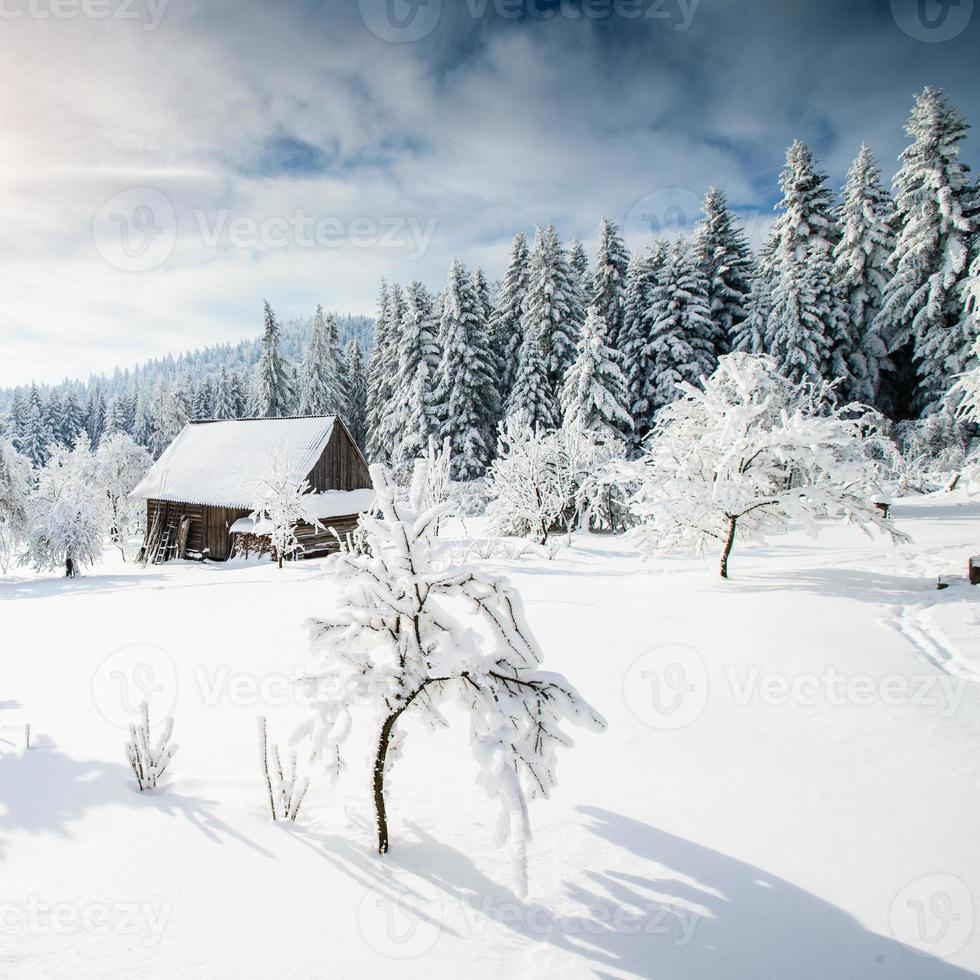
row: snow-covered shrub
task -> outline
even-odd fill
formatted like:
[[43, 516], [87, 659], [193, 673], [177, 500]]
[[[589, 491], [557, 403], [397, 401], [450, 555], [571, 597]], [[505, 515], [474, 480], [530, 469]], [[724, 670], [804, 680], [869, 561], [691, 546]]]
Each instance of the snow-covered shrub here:
[[52, 447], [50, 458], [38, 474], [38, 484], [29, 501], [29, 521], [26, 539], [27, 548], [20, 561], [40, 570], [64, 567], [66, 577], [75, 577], [82, 565], [94, 563], [101, 558], [104, 538], [109, 528], [110, 520], [108, 501], [104, 490], [97, 481], [95, 460], [87, 436], [83, 433], [78, 439], [74, 448]]
[[432, 508], [450, 503], [454, 496], [454, 487], [451, 475], [452, 467], [452, 457], [450, 441], [447, 437], [440, 447], [431, 435], [428, 440], [426, 455], [416, 460], [409, 485], [408, 498], [411, 508], [417, 512], [422, 513]]
[[527, 798], [548, 795], [555, 782], [556, 750], [571, 743], [562, 726], [565, 720], [600, 730], [605, 722], [560, 675], [538, 671], [541, 653], [525, 619], [521, 598], [507, 581], [466, 566], [436, 568], [433, 559], [434, 527], [442, 512], [439, 507], [417, 516], [399, 501], [383, 468], [374, 465], [371, 471], [381, 516], [360, 518], [369, 549], [360, 555], [342, 551], [327, 560], [340, 590], [329, 618], [310, 620], [312, 647], [321, 664], [305, 685], [315, 716], [297, 732], [297, 739], [311, 733], [316, 751], [337, 770], [355, 711], [368, 712], [378, 733], [372, 771], [379, 853], [389, 851], [386, 793], [387, 780], [406, 736], [397, 723], [407, 711], [436, 728], [447, 724], [439, 709], [452, 697], [470, 713], [470, 743], [479, 768], [479, 784], [502, 804], [500, 831], [505, 840], [515, 828], [521, 868], [529, 829]]
[[255, 489], [255, 501], [250, 518], [258, 525], [262, 525], [262, 531], [270, 540], [274, 556], [282, 569], [285, 558], [292, 556], [302, 548], [294, 532], [297, 524], [308, 519], [305, 504], [311, 492], [310, 484], [302, 475], [291, 470], [285, 450], [273, 454], [268, 463], [269, 476], [257, 482]]
[[30, 462], [15, 450], [10, 442], [0, 440], [0, 571], [6, 572], [9, 566], [10, 559], [19, 543], [23, 540], [29, 526], [29, 498], [32, 472]]
[[863, 413], [834, 404], [832, 386], [804, 381], [795, 383], [780, 374], [769, 356], [738, 353], [721, 358], [718, 369], [697, 388], [684, 383], [681, 398], [660, 413], [643, 458], [622, 468], [638, 485], [632, 504], [644, 523], [636, 532], [641, 546], [653, 553], [686, 548], [702, 555], [710, 548], [721, 549], [721, 576], [728, 577], [728, 562], [737, 533], [746, 541], [762, 541], [766, 533], [784, 529], [795, 519], [811, 534], [819, 531], [821, 519], [840, 518], [865, 530], [878, 527], [897, 542], [908, 540], [874, 505], [881, 498], [876, 465], [865, 451]]
[[619, 490], [611, 476], [611, 462], [623, 454], [623, 444], [614, 438], [587, 429], [577, 420], [551, 432], [529, 424], [525, 416], [517, 414], [506, 418], [499, 428], [497, 456], [489, 471], [487, 516], [491, 533], [529, 538], [543, 545], [552, 533], [566, 533], [585, 523], [614, 526], [619, 519], [614, 499]]
[[309, 787], [309, 776], [299, 774], [297, 754], [295, 750], [290, 752], [288, 767], [284, 771], [278, 744], [269, 744], [266, 718], [259, 717], [258, 722], [260, 749], [260, 762], [266, 786], [273, 821], [282, 821], [295, 822]]
[[95, 481], [103, 488], [108, 501], [110, 539], [119, 547], [125, 560], [126, 554], [125, 545], [128, 537], [138, 534], [146, 511], [143, 502], [130, 499], [127, 495], [142, 479], [152, 464], [152, 457], [126, 433], [117, 432], [101, 439], [95, 455]]
[[177, 746], [169, 744], [173, 729], [173, 718], [169, 717], [165, 720], [163, 730], [154, 744], [151, 740], [150, 724], [147, 701], [140, 704], [140, 719], [138, 723], [133, 723], [129, 725], [130, 739], [126, 746], [127, 758], [135, 774], [140, 792], [156, 788], [159, 780], [164, 774], [177, 750]]
[[966, 418], [949, 411], [938, 411], [919, 420], [899, 423], [895, 427], [896, 442], [901, 456], [901, 467], [907, 489], [912, 492], [930, 492], [947, 485], [967, 464], [970, 453], [971, 424]]

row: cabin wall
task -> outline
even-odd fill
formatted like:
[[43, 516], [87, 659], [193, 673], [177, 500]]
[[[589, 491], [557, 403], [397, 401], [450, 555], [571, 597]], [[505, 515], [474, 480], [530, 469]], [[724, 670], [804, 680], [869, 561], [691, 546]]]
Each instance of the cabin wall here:
[[315, 493], [331, 490], [347, 491], [368, 488], [372, 485], [368, 469], [360, 453], [342, 425], [336, 424], [326, 447], [308, 477], [309, 483]]
[[248, 509], [218, 507], [166, 501], [150, 500], [147, 504], [147, 528], [151, 528], [159, 510], [164, 528], [169, 522], [178, 528], [183, 517], [190, 518], [190, 530], [187, 543], [187, 552], [206, 553], [207, 558], [217, 561], [227, 560], [231, 554], [231, 542], [230, 527], [234, 522], [250, 513]]

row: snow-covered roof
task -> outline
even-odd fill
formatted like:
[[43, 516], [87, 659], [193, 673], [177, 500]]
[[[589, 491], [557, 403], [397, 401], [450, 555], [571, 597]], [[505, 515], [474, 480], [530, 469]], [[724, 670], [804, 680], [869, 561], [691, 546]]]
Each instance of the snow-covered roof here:
[[254, 504], [257, 486], [264, 480], [271, 478], [270, 461], [277, 454], [285, 453], [289, 470], [305, 475], [310, 473], [329, 441], [336, 421], [334, 416], [279, 419], [252, 419], [188, 423], [129, 496], [139, 499], [158, 499], [202, 505], [249, 508]]
[[[376, 500], [376, 495], [373, 489], [360, 489], [351, 491], [331, 491], [308, 495], [304, 502], [304, 509], [307, 519], [311, 523], [318, 520], [323, 521], [336, 517], [357, 515], [372, 510]], [[234, 522], [230, 528], [230, 534], [244, 533], [262, 536], [271, 534], [273, 527], [272, 522], [265, 518], [255, 519], [248, 517], [243, 517]]]

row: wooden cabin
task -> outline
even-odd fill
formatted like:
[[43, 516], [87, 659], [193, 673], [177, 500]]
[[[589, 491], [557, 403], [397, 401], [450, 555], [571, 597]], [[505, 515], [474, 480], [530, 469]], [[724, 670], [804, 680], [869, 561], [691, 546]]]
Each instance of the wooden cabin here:
[[284, 454], [290, 471], [305, 474], [312, 490], [307, 506], [309, 520], [297, 526], [296, 534], [303, 547], [303, 557], [315, 557], [337, 549], [337, 539], [355, 527], [360, 513], [371, 507], [373, 496], [367, 463], [342, 420], [335, 416], [294, 418], [197, 421], [186, 426], [129, 496], [147, 501], [147, 525], [143, 560], [157, 563], [176, 558], [225, 561], [234, 554], [237, 535], [262, 536], [261, 525], [249, 519], [263, 482], [271, 476], [272, 459]]

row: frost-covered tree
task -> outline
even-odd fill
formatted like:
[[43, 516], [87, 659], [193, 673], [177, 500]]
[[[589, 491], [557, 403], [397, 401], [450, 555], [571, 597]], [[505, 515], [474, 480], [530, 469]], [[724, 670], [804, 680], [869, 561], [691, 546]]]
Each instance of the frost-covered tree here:
[[547, 369], [553, 394], [556, 399], [566, 373], [576, 357], [578, 337], [584, 318], [584, 311], [575, 304], [581, 297], [581, 291], [573, 280], [566, 253], [553, 226], [544, 229], [538, 228], [530, 260], [529, 281], [521, 332], [526, 336], [535, 329]]
[[626, 381], [617, 356], [609, 342], [607, 325], [596, 307], [590, 307], [580, 338], [578, 357], [566, 375], [561, 401], [562, 417], [567, 422], [577, 422], [586, 429], [600, 432], [605, 436], [619, 437], [632, 431], [632, 417], [627, 407], [629, 401], [626, 386]]
[[129, 499], [128, 495], [146, 474], [152, 464], [151, 456], [126, 433], [118, 432], [103, 437], [95, 453], [94, 464], [94, 481], [106, 494], [108, 509], [108, 528], [110, 540], [119, 547], [124, 559], [126, 555], [125, 543], [127, 537], [137, 529], [144, 510], [142, 502]]
[[392, 462], [395, 470], [400, 475], [409, 471], [417, 458], [425, 452], [430, 440], [440, 432], [440, 423], [429, 366], [425, 360], [420, 360], [417, 365], [415, 376], [411, 385], [403, 394], [404, 400], [402, 420], [400, 424], [398, 441]]
[[94, 563], [101, 558], [104, 538], [109, 526], [109, 511], [106, 495], [96, 478], [95, 460], [86, 434], [81, 434], [73, 450], [58, 446], [54, 448], [49, 459], [38, 475], [38, 484], [30, 499], [26, 551], [21, 560], [39, 570], [63, 568], [67, 578], [76, 576], [83, 565]]
[[370, 459], [382, 462], [389, 461], [393, 447], [388, 440], [390, 433], [386, 426], [386, 422], [392, 401], [397, 363], [397, 352], [400, 325], [398, 308], [392, 297], [392, 292], [387, 282], [382, 278], [378, 299], [374, 330], [374, 340], [367, 372], [366, 400], [367, 440], [367, 454]]
[[[150, 450], [152, 444], [155, 425], [154, 421], [152, 396], [142, 384], [136, 390], [134, 405], [133, 437], [137, 443]], [[65, 445], [74, 445], [74, 439], [70, 444]]]
[[783, 197], [776, 207], [782, 211], [774, 226], [771, 245], [764, 253], [760, 267], [760, 299], [764, 300], [767, 316], [761, 339], [760, 349], [772, 354], [781, 370], [798, 379], [806, 376], [817, 378], [832, 372], [834, 376], [847, 367], [848, 352], [844, 350], [844, 318], [842, 302], [833, 280], [832, 253], [840, 235], [835, 219], [832, 193], [827, 183], [827, 175], [818, 168], [808, 147], [797, 140], [789, 148], [780, 181]]
[[0, 440], [0, 570], [6, 572], [11, 558], [20, 542], [24, 540], [29, 524], [29, 502], [32, 474], [30, 460], [17, 452], [10, 440]]
[[965, 289], [966, 302], [965, 307], [966, 317], [973, 317], [976, 339], [973, 346], [971, 368], [961, 376], [951, 390], [950, 397], [950, 406], [962, 417], [980, 426], [980, 241], [977, 242], [978, 252], [971, 265], [970, 276]]
[[[893, 187], [899, 232], [889, 266], [893, 274], [885, 289], [877, 326], [894, 360], [896, 377], [888, 378], [893, 413], [901, 417], [937, 411], [953, 377], [966, 369], [974, 338], [969, 318], [964, 314], [963, 289], [968, 276], [969, 244], [974, 229], [971, 217], [976, 191], [969, 177], [969, 169], [960, 159], [960, 145], [966, 134], [967, 126], [940, 89], [926, 87], [917, 97], [905, 131], [913, 142], [901, 154], [901, 166], [894, 179]], [[903, 375], [903, 362], [911, 360], [916, 376], [915, 392], [897, 390]]]
[[703, 555], [713, 547], [721, 551], [721, 576], [728, 578], [728, 563], [737, 535], [744, 541], [761, 541], [767, 533], [783, 530], [794, 520], [815, 535], [826, 519], [839, 519], [866, 530], [879, 528], [897, 541], [908, 540], [876, 507], [878, 470], [865, 449], [865, 419], [837, 405], [827, 382], [794, 382], [779, 372], [776, 361], [768, 356], [737, 353], [722, 357], [715, 373], [698, 387], [682, 384], [682, 397], [662, 411], [643, 459], [623, 469], [638, 485], [632, 507], [644, 523], [637, 533], [641, 546], [652, 553], [686, 549]]
[[60, 444], [72, 448], [78, 436], [84, 427], [84, 413], [77, 394], [74, 389], [70, 388], [66, 391], [61, 403], [57, 429], [57, 436]]
[[599, 230], [597, 249], [592, 274], [590, 302], [606, 325], [607, 340], [612, 349], [618, 353], [621, 349], [621, 335], [623, 328], [627, 280], [630, 256], [618, 226], [608, 218], [603, 218]]
[[[214, 390], [210, 378], [201, 378], [194, 387], [191, 402], [191, 408], [192, 418], [196, 420], [204, 420], [213, 418]], [[124, 427], [121, 431], [127, 431]]]
[[623, 329], [620, 342], [620, 347], [632, 420], [632, 434], [628, 444], [634, 451], [651, 428], [656, 402], [655, 379], [651, 355], [651, 338], [653, 294], [662, 274], [667, 258], [667, 244], [661, 241], [642, 254], [632, 258], [627, 275]]
[[492, 435], [498, 412], [495, 366], [490, 349], [487, 322], [472, 279], [461, 261], [453, 257], [444, 294], [439, 340], [442, 356], [438, 371], [435, 396], [443, 437], [449, 437], [452, 448], [455, 478], [465, 482], [482, 476], [492, 456]]
[[526, 893], [526, 845], [529, 835], [528, 798], [547, 797], [556, 781], [557, 750], [571, 743], [562, 726], [569, 721], [600, 731], [606, 723], [561, 675], [540, 672], [541, 652], [525, 618], [520, 596], [507, 581], [470, 567], [436, 564], [433, 527], [442, 512], [439, 507], [417, 516], [395, 498], [395, 489], [378, 465], [371, 468], [381, 516], [360, 518], [365, 549], [344, 550], [327, 560], [341, 595], [330, 616], [309, 622], [313, 649], [320, 667], [307, 686], [316, 714], [304, 730], [311, 733], [320, 757], [338, 763], [355, 712], [368, 714], [377, 732], [372, 784], [380, 854], [390, 850], [386, 800], [391, 774], [405, 743], [404, 720], [416, 715], [435, 729], [449, 725], [440, 708], [454, 700], [470, 715], [470, 741], [484, 791], [501, 804], [500, 837], [515, 840], [520, 893]]
[[101, 386], [97, 384], [91, 389], [86, 412], [86, 429], [91, 446], [96, 448], [103, 433], [105, 421], [106, 405], [105, 396]]
[[540, 337], [540, 326], [536, 325], [525, 332], [518, 357], [517, 371], [505, 410], [505, 417], [519, 415], [526, 416], [532, 426], [539, 427], [546, 430], [555, 427], [558, 423], [560, 411], [551, 383]]
[[252, 412], [256, 417], [265, 418], [289, 417], [295, 403], [294, 374], [292, 367], [281, 352], [281, 330], [277, 319], [269, 303], [264, 301], [264, 329], [259, 360], [255, 370], [252, 389]]
[[708, 306], [707, 285], [689, 245], [679, 240], [668, 249], [665, 261], [651, 294], [650, 329], [647, 357], [651, 373], [652, 406], [654, 413], [677, 397], [678, 385], [684, 382], [694, 383], [702, 376], [712, 373], [717, 360], [713, 340], [714, 330]]
[[328, 318], [319, 304], [314, 315], [297, 378], [300, 414], [315, 416], [341, 414], [344, 398], [341, 382], [341, 365], [337, 359], [334, 343], [335, 327], [331, 327], [332, 313]]
[[345, 356], [345, 363], [347, 386], [346, 396], [347, 412], [346, 423], [351, 434], [360, 449], [365, 450], [367, 438], [367, 380], [362, 349], [357, 340], [353, 338], [348, 345]]
[[216, 381], [211, 416], [217, 420], [229, 420], [237, 417], [237, 406], [230, 376], [226, 368], [222, 367]]
[[36, 385], [32, 385], [16, 444], [18, 451], [28, 458], [35, 468], [41, 468], [49, 458], [51, 445], [56, 441], [49, 425], [43, 399]]
[[886, 361], [887, 353], [878, 331], [876, 320], [889, 277], [888, 262], [894, 248], [893, 207], [890, 196], [881, 183], [880, 170], [866, 142], [849, 171], [838, 214], [841, 237], [835, 248], [833, 273], [843, 304], [846, 335], [845, 355], [848, 359], [848, 383], [843, 393], [845, 397], [871, 405], [878, 404], [882, 364]]
[[490, 341], [492, 350], [498, 366], [498, 389], [502, 406], [506, 405], [517, 374], [522, 338], [522, 321], [529, 280], [529, 253], [526, 237], [519, 233], [513, 239], [508, 267], [490, 321]]
[[304, 475], [290, 468], [288, 456], [283, 448], [272, 454], [267, 463], [267, 476], [255, 482], [253, 489], [254, 496], [253, 507], [250, 517], [255, 523], [256, 533], [269, 538], [274, 556], [280, 570], [286, 558], [290, 558], [303, 549], [295, 534], [297, 524], [309, 520], [306, 507], [311, 488]]
[[748, 306], [755, 270], [751, 251], [746, 236], [729, 207], [724, 192], [714, 187], [709, 189], [702, 207], [704, 217], [696, 226], [692, 246], [695, 260], [707, 284], [707, 298], [714, 331], [715, 354], [719, 356], [730, 352], [743, 331], [743, 325], [748, 316]]

